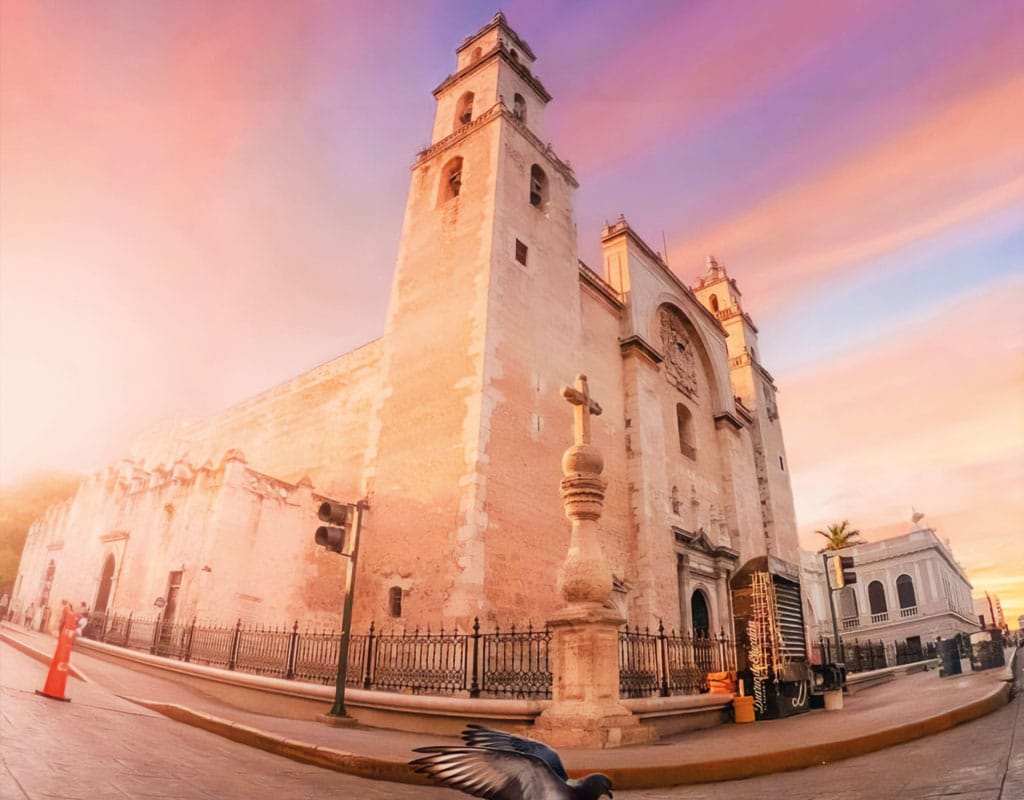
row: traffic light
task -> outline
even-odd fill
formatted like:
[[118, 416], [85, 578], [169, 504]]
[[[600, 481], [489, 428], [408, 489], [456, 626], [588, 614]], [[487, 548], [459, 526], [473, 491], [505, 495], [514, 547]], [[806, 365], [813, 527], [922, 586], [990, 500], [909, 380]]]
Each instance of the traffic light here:
[[851, 556], [837, 556], [833, 558], [832, 564], [834, 581], [832, 589], [838, 589], [857, 582], [856, 574], [852, 571], [854, 566], [854, 558]]
[[344, 553], [348, 550], [350, 531], [351, 505], [323, 502], [320, 506], [318, 512], [318, 518], [329, 525], [318, 527], [315, 533], [315, 543], [333, 552]]

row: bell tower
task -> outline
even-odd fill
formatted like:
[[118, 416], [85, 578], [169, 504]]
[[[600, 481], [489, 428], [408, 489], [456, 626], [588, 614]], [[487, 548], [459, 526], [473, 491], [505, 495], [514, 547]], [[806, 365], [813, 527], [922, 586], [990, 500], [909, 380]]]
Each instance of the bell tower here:
[[[569, 537], [557, 489], [565, 426], [548, 424], [565, 413], [557, 388], [577, 371], [580, 318], [579, 271], [572, 202], [577, 183], [571, 170], [541, 138], [549, 95], [533, 71], [535, 55], [500, 13], [457, 48], [456, 70], [435, 89], [436, 108], [431, 145], [417, 156], [413, 169], [382, 349], [381, 386], [372, 417], [363, 481], [370, 503], [362, 541], [355, 606], [355, 626], [388, 620], [389, 608], [401, 608], [400, 625], [468, 625], [475, 616], [504, 623], [532, 618], [539, 622], [554, 599], [537, 596], [537, 581], [553, 588]], [[543, 470], [523, 470], [526, 463], [549, 465]], [[399, 590], [402, 603], [388, 605]]]
[[713, 256], [707, 256], [705, 273], [691, 288], [704, 306], [715, 315], [726, 331], [732, 389], [737, 398], [752, 414], [754, 423], [751, 433], [764, 537], [768, 554], [799, 564], [799, 556], [795, 512], [776, 396], [778, 391], [773, 378], [758, 356], [758, 330], [750, 316], [742, 307], [741, 293], [735, 281]]

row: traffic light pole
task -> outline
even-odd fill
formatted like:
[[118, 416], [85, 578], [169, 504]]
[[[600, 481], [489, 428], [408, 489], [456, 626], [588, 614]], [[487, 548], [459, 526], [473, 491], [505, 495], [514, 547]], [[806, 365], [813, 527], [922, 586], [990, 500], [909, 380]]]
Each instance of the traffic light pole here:
[[341, 637], [339, 647], [339, 656], [334, 706], [326, 716], [330, 718], [349, 719], [345, 705], [345, 692], [347, 677], [347, 664], [349, 647], [353, 600], [353, 591], [357, 562], [359, 539], [363, 514], [366, 507], [365, 501], [359, 501], [355, 507], [352, 529], [352, 543], [351, 554], [346, 555], [347, 563]]
[[823, 556], [823, 563], [825, 574], [827, 591], [829, 598], [833, 629], [835, 650], [834, 654], [833, 663], [844, 665], [845, 661], [841, 643], [839, 636], [839, 631], [834, 596], [834, 592], [829, 574], [828, 554], [826, 552]]

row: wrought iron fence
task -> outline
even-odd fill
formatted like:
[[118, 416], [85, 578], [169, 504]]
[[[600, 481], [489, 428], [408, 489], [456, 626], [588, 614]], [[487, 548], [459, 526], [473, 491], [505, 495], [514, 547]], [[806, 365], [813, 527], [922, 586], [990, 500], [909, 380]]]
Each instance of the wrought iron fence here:
[[708, 691], [708, 673], [736, 669], [736, 654], [734, 643], [723, 633], [707, 636], [680, 635], [673, 632], [667, 634], [660, 620], [657, 631], [652, 633], [650, 629], [626, 628], [619, 632], [620, 695], [624, 697], [667, 696], [675, 694], [692, 694]]
[[[478, 618], [470, 631], [377, 630], [373, 623], [365, 634], [350, 635], [346, 682], [349, 687], [419, 694], [462, 695], [478, 697], [550, 698], [553, 685], [549, 656], [551, 634], [547, 628], [496, 627], [490, 632], [483, 632]], [[165, 622], [161, 619], [130, 614], [92, 614], [84, 635], [95, 640], [179, 660], [248, 673], [326, 684], [336, 681], [341, 634], [331, 631], [300, 631], [297, 621], [289, 628], [233, 626], [187, 622]], [[624, 697], [697, 693], [708, 690], [707, 673], [736, 668], [734, 643], [723, 634], [707, 637], [667, 633], [660, 621], [657, 631], [624, 628], [619, 634], [620, 689]]]
[[[934, 658], [936, 654], [935, 642], [922, 642], [917, 637], [905, 640], [886, 643], [880, 640], [876, 642], [868, 640], [862, 642], [856, 639], [852, 642], [846, 641], [842, 642], [842, 659], [849, 673], [854, 673], [913, 663]], [[832, 642], [824, 638], [819, 638], [818, 645], [821, 663], [834, 663]]]
[[[378, 631], [373, 623], [366, 634], [350, 636], [346, 684], [351, 687], [420, 694], [465, 695], [480, 697], [546, 698], [551, 696], [552, 677], [549, 665], [550, 632], [545, 628], [496, 628], [483, 633], [478, 619], [469, 632], [408, 630]], [[132, 614], [93, 614], [83, 633], [87, 638], [174, 659], [237, 671], [325, 684], [333, 683], [337, 676], [340, 634], [335, 632], [300, 630], [296, 621], [291, 628], [244, 627], [240, 620], [233, 626], [170, 622]]]

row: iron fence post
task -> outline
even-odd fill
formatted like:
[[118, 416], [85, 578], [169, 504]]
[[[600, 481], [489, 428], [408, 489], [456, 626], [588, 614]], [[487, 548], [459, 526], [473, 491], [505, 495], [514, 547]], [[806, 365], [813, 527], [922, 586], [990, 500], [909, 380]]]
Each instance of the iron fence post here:
[[230, 670], [234, 670], [236, 665], [239, 645], [241, 628], [241, 620], [240, 617], [237, 621], [235, 630], [233, 635], [227, 668]]
[[663, 620], [659, 619], [657, 645], [660, 655], [660, 669], [661, 673], [660, 690], [661, 697], [667, 697], [670, 695], [668, 681], [668, 664], [667, 641], [664, 630]]
[[130, 637], [133, 620], [133, 611], [130, 611], [126, 623], [125, 634], [123, 646], [130, 649]]
[[157, 617], [155, 626], [154, 627], [154, 631], [152, 643], [150, 649], [150, 654], [156, 654], [157, 648], [157, 644], [159, 639], [163, 614], [161, 611]]
[[295, 676], [298, 642], [298, 624], [297, 619], [294, 622], [292, 631], [289, 638], [289, 643], [286, 661], [285, 678], [294, 680]]
[[368, 689], [372, 686], [373, 674], [374, 641], [375, 625], [374, 621], [371, 621], [367, 637], [366, 648], [364, 656], [364, 672], [362, 684], [364, 689]]
[[474, 620], [472, 638], [472, 656], [470, 692], [470, 696], [474, 698], [479, 697], [481, 689], [479, 678], [479, 655], [480, 631], [479, 618], [475, 616]]
[[196, 623], [196, 616], [194, 616], [189, 628], [187, 636], [184, 658], [184, 662], [189, 662], [191, 656], [193, 636]]

